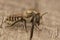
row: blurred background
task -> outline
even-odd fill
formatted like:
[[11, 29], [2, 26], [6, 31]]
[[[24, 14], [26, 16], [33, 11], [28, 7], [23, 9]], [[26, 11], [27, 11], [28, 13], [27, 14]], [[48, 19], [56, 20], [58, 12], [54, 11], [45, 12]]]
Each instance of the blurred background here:
[[[25, 31], [22, 26], [22, 29], [21, 27], [17, 27], [14, 29], [9, 28], [5, 28], [5, 25], [7, 24], [4, 24], [1, 26], [3, 18], [4, 16], [4, 18], [8, 15], [12, 14], [21, 13], [25, 10], [29, 9], [33, 9], [37, 10], [42, 14], [46, 12], [49, 12], [47, 14], [43, 16], [42, 20], [42, 24], [38, 27], [43, 31], [39, 31], [34, 29], [34, 34], [32, 40], [60, 40], [60, 0], [0, 0], [0, 40], [29, 40], [30, 36], [30, 29], [28, 27], [28, 31], [29, 31], [27, 34]], [[19, 24], [19, 26], [20, 26], [20, 25]], [[14, 25], [14, 27], [15, 27], [15, 26]], [[1, 27], [2, 27], [2, 28], [1, 29]]]

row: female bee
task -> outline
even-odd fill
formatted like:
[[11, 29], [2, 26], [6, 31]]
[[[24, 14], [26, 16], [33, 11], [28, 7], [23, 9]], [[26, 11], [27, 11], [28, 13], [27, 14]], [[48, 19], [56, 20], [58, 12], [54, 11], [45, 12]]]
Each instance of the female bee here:
[[[18, 14], [17, 16], [17, 14], [11, 15], [6, 18], [6, 21], [10, 21], [14, 23], [10, 26], [12, 26], [16, 23], [21, 22], [19, 21], [24, 22], [26, 31], [27, 31], [27, 29], [26, 25], [27, 21], [29, 21], [30, 19], [30, 23], [32, 23], [31, 33], [30, 38], [30, 40], [31, 40], [33, 36], [33, 32], [34, 26], [35, 24], [36, 28], [38, 28], [40, 30], [37, 26], [38, 25], [39, 27], [40, 23], [40, 20], [44, 14], [41, 16], [40, 17], [40, 13], [34, 10], [30, 10], [30, 9], [26, 11], [25, 10], [22, 16], [22, 14]], [[27, 20], [27, 19], [28, 19], [29, 20]], [[36, 24], [37, 24], [37, 25], [36, 26]]]
[[14, 14], [10, 15], [6, 18], [6, 22], [9, 24], [11, 24], [11, 26], [12, 26], [17, 23], [20, 22], [24, 22], [25, 26], [26, 29], [26, 25], [27, 21], [30, 21], [32, 24], [33, 19], [33, 15], [35, 19], [35, 26], [37, 27], [36, 23], [37, 24], [39, 25], [40, 23], [40, 16], [41, 18], [40, 13], [37, 12], [37, 11], [30, 9], [23, 12], [25, 13], [22, 14]]
[[6, 23], [10, 24], [10, 23], [18, 21], [18, 20], [23, 21], [23, 19], [28, 21], [29, 20], [30, 22], [31, 19], [33, 10], [29, 10], [31, 9], [27, 10], [22, 13], [17, 14], [13, 14], [8, 16], [7, 17], [5, 21]]
[[32, 11], [24, 11], [24, 13], [22, 14], [14, 14], [7, 16], [7, 17], [5, 21], [5, 22], [11, 26], [12, 26], [17, 23], [20, 22], [24, 22], [25, 26], [26, 31], [27, 30], [26, 26], [26, 22], [27, 20], [25, 19], [31, 19], [30, 16]]

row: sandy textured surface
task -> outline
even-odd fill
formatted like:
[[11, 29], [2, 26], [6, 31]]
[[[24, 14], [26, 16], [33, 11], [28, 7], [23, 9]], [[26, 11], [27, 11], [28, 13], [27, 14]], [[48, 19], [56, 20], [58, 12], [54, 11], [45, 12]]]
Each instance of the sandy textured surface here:
[[[36, 9], [38, 9], [40, 13], [43, 14], [43, 13], [48, 12], [49, 13], [43, 16], [42, 23], [39, 27], [42, 31], [38, 31], [38, 30], [36, 30], [36, 28], [34, 30], [33, 40], [60, 40], [60, 0], [37, 0], [36, 2], [38, 3], [38, 7], [36, 7]], [[5, 18], [6, 16], [10, 14], [15, 14], [15, 13], [22, 13], [22, 11], [24, 11], [25, 9], [29, 9], [29, 8], [35, 8], [35, 0], [0, 0], [0, 24], [2, 23], [3, 17]], [[4, 22], [2, 26], [0, 25], [0, 40], [29, 40], [29, 37], [30, 37], [30, 28], [31, 28], [31, 25], [30, 26], [27, 24], [27, 27], [29, 32], [27, 33], [26, 32], [25, 29], [23, 28], [23, 26], [20, 25], [18, 25], [18, 27], [17, 26], [15, 26], [12, 28], [12, 27], [7, 27], [5, 26], [6, 25]], [[18, 23], [16, 25], [21, 23]], [[2, 27], [2, 28], [1, 28]]]

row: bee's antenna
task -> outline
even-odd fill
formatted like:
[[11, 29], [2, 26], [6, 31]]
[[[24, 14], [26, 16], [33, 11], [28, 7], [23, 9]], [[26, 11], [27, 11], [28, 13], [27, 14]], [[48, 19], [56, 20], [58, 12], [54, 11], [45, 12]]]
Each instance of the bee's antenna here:
[[46, 12], [41, 15], [42, 16], [43, 16], [49, 12]]

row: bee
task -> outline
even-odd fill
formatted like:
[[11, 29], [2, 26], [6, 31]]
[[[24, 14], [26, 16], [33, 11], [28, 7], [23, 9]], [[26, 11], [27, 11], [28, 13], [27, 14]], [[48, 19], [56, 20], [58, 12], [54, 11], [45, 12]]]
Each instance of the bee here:
[[[25, 11], [25, 10], [23, 14], [12, 14], [12, 15], [7, 16], [6, 20], [5, 20], [7, 24], [12, 24], [11, 26], [13, 26], [16, 23], [16, 21], [22, 21], [23, 22], [23, 21], [25, 22], [28, 21], [28, 20], [32, 22], [32, 16], [35, 15], [37, 12], [35, 10], [34, 11], [30, 9]], [[15, 23], [14, 22], [15, 22]], [[13, 23], [13, 24], [12, 23]]]
[[[27, 21], [29, 21], [30, 23], [32, 23], [31, 34], [30, 34], [30, 40], [32, 39], [33, 36], [33, 30], [35, 25], [37, 29], [38, 28], [40, 30], [40, 29], [37, 27], [37, 24], [38, 26], [40, 25], [40, 19], [42, 19], [42, 16], [45, 15], [45, 13], [44, 14], [40, 16], [40, 13], [34, 10], [29, 9], [29, 10], [24, 11], [23, 15], [22, 14], [19, 14], [17, 15], [16, 13], [15, 15], [11, 15], [6, 18], [6, 21], [9, 21], [10, 22], [10, 21], [14, 23], [10, 25], [13, 26], [15, 24], [19, 22], [24, 22], [25, 26], [24, 25], [25, 28], [27, 33], [27, 27], [26, 27]], [[28, 19], [28, 20], [27, 19]], [[30, 21], [29, 20], [30, 20]]]

